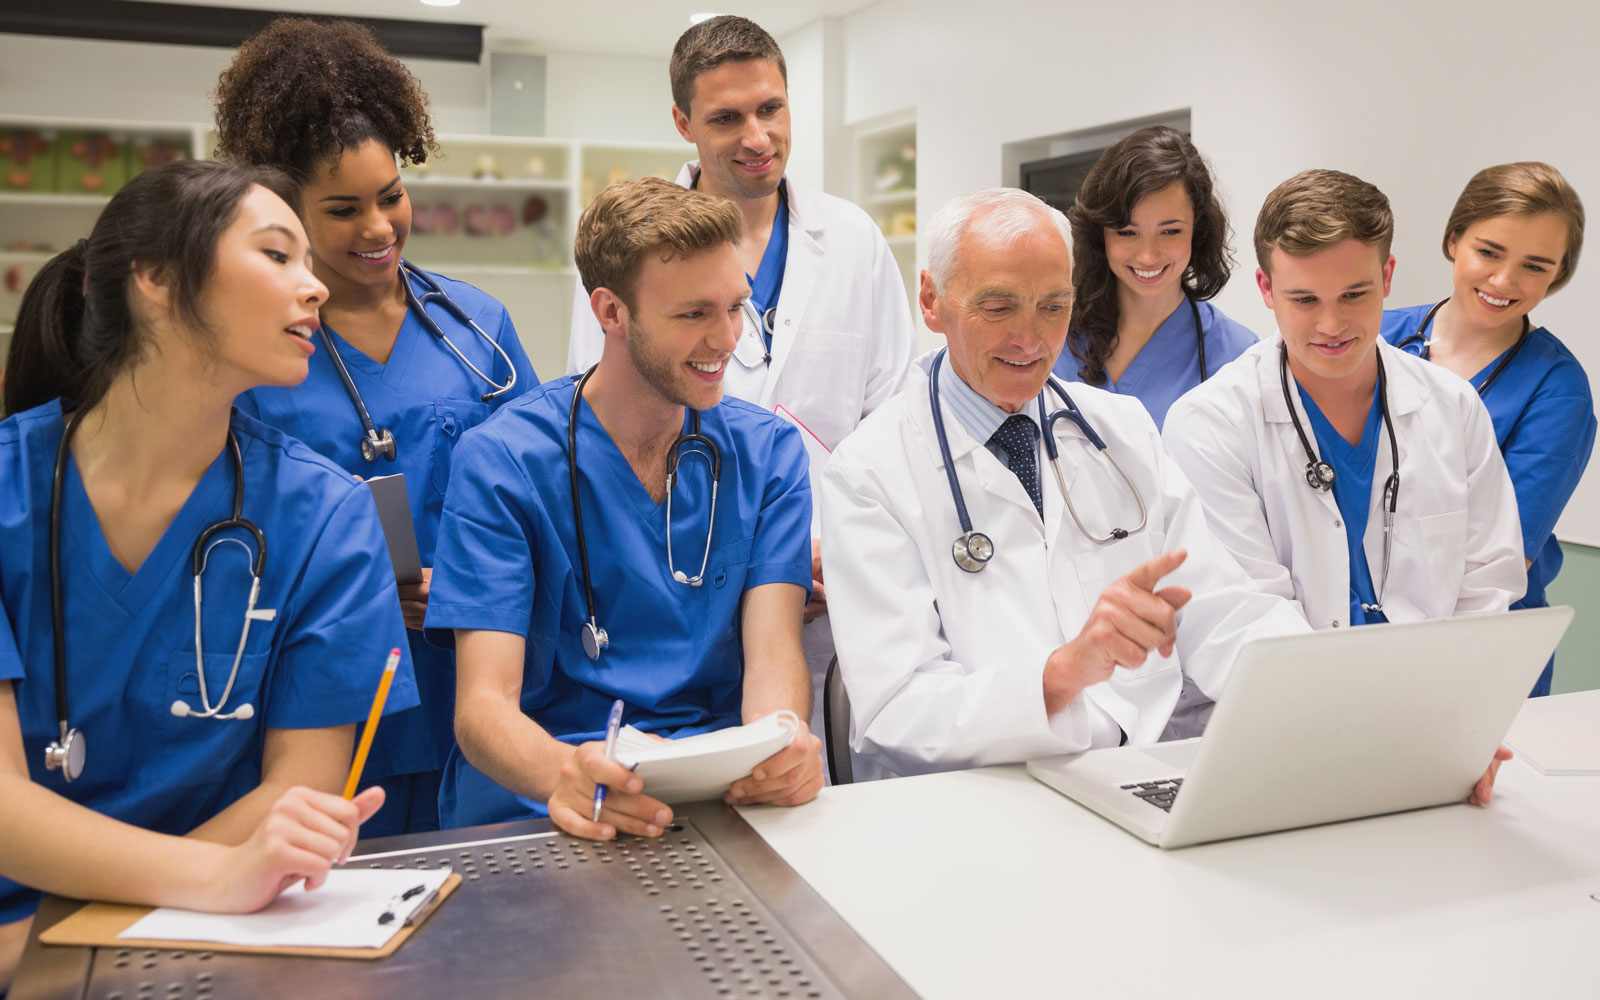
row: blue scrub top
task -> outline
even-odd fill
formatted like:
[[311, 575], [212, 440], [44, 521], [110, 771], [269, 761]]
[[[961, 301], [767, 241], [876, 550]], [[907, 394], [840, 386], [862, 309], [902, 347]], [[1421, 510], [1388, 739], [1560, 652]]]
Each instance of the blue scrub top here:
[[[391, 429], [397, 445], [395, 461], [366, 462], [360, 455], [361, 423], [320, 337], [305, 381], [294, 388], [258, 388], [239, 397], [238, 408], [297, 438], [350, 473], [364, 478], [404, 473], [422, 564], [432, 566], [453, 451], [463, 432], [481, 423], [499, 406], [533, 389], [538, 382], [504, 305], [470, 284], [426, 272], [509, 355], [518, 376], [514, 388], [487, 404], [479, 400], [491, 388], [463, 365], [409, 310], [387, 363], [379, 364], [332, 332], [332, 339], [377, 427]], [[417, 710], [384, 723], [376, 735], [365, 773], [367, 782], [393, 775], [440, 770], [453, 743], [454, 653], [425, 642], [420, 632], [407, 632], [422, 703]], [[427, 311], [445, 334], [480, 370], [503, 384], [507, 374], [504, 362], [487, 342], [436, 304]]]
[[[55, 456], [64, 425], [58, 401], [0, 422], [0, 595], [22, 669], [0, 670], [13, 676], [25, 756], [33, 781], [99, 813], [158, 832], [182, 836], [260, 784], [265, 730], [342, 726], [366, 718], [390, 647], [403, 646], [404, 630], [389, 564], [373, 500], [348, 475], [298, 442], [242, 414], [233, 418], [244, 464], [243, 515], [261, 528], [268, 544], [257, 608], [277, 610], [275, 621], [254, 621], [226, 712], [248, 702], [256, 709], [251, 720], [177, 718], [169, 709], [176, 699], [199, 708], [191, 552], [202, 529], [230, 516], [235, 487], [231, 458], [220, 452], [149, 556], [132, 576], [112, 556], [74, 463], [68, 462], [63, 488], [61, 569], [66, 630], [69, 722], [83, 733], [88, 753], [83, 775], [71, 783], [43, 767], [43, 748], [58, 737], [49, 574], [49, 506]], [[204, 576], [202, 635], [208, 692], [215, 704], [226, 685], [238, 643], [250, 582], [250, 556], [236, 544], [213, 549]], [[18, 919], [36, 906], [36, 894], [0, 877], [0, 923]], [[408, 657], [393, 682], [387, 708], [395, 712], [418, 704]], [[234, 529], [222, 537], [251, 538]]]
[[[1118, 381], [1107, 379], [1102, 388], [1115, 393], [1135, 396], [1143, 403], [1159, 428], [1163, 426], [1166, 413], [1179, 396], [1201, 383], [1201, 377], [1194, 318], [1187, 302], [1181, 302], [1135, 357]], [[1197, 302], [1197, 306], [1204, 331], [1207, 374], [1212, 375], [1259, 341], [1253, 332], [1230, 318], [1210, 302]], [[1054, 366], [1054, 373], [1064, 381], [1082, 382], [1079, 372], [1082, 362], [1071, 350], [1078, 334], [1072, 334]]]
[[[575, 379], [563, 378], [539, 387], [466, 436], [458, 449], [441, 529], [427, 620], [429, 638], [453, 642], [452, 628], [511, 632], [527, 638], [521, 709], [552, 736], [574, 744], [602, 737], [612, 700], [624, 700], [626, 724], [675, 737], [739, 724], [744, 663], [739, 612], [744, 592], [769, 583], [790, 583], [810, 590], [811, 497], [804, 446], [797, 429], [762, 409], [731, 397], [701, 415], [701, 432], [720, 446], [722, 471], [704, 586], [692, 587], [676, 583], [667, 571], [665, 503], [655, 503], [585, 401], [579, 408], [579, 483], [597, 619], [610, 633], [610, 646], [596, 662], [585, 657], [579, 636], [587, 619], [567, 466], [567, 426]], [[444, 826], [489, 823], [546, 814], [542, 803], [506, 791], [472, 766], [453, 748], [439, 795]], [[672, 551], [677, 568], [693, 575], [700, 565], [708, 528], [710, 476], [706, 464], [684, 455], [673, 501]]]
[[[756, 275], [746, 277], [751, 283], [750, 301], [758, 316], [765, 317], [767, 310], [777, 305], [780, 296], [785, 274], [789, 235], [786, 181], [780, 181], [778, 206], [771, 233]], [[759, 327], [768, 351], [772, 350], [772, 334], [764, 322]]]
[[[1563, 344], [1542, 326], [1530, 331], [1522, 347], [1482, 397], [1489, 412], [1516, 493], [1526, 558], [1532, 560], [1526, 594], [1512, 608], [1547, 607], [1546, 589], [1562, 565], [1563, 553], [1553, 533], [1556, 523], [1583, 474], [1594, 447], [1597, 425], [1590, 383], [1580, 363]], [[1382, 335], [1396, 345], [1417, 333], [1431, 304], [1384, 312]], [[1501, 354], [1470, 380], [1480, 386], [1502, 359]], [[1416, 339], [1403, 348], [1420, 357], [1424, 343]]]
[[1365, 553], [1364, 542], [1370, 511], [1377, 510], [1381, 517], [1382, 497], [1373, 497], [1373, 483], [1380, 437], [1388, 432], [1382, 428], [1380, 401], [1376, 392], [1360, 441], [1353, 446], [1336, 430], [1304, 388], [1296, 386], [1309, 418], [1320, 458], [1334, 467], [1335, 477], [1332, 490], [1346, 530], [1350, 584], [1350, 622], [1352, 626], [1387, 622], [1383, 612], [1367, 612], [1362, 605], [1378, 603], [1374, 579]]

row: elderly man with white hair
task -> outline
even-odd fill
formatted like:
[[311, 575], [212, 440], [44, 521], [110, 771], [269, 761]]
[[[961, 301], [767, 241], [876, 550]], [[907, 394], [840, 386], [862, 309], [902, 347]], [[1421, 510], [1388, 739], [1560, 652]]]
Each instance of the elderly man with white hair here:
[[908, 774], [1005, 762], [1196, 733], [1205, 721], [1183, 708], [1219, 694], [1239, 647], [1254, 637], [1309, 629], [1291, 603], [1257, 590], [1209, 530], [1198, 497], [1164, 454], [1157, 428], [1138, 401], [1085, 386], [1046, 382], [1067, 335], [1073, 297], [1069, 225], [1061, 213], [1016, 189], [990, 189], [953, 199], [932, 219], [929, 269], [921, 275], [920, 308], [929, 329], [946, 334], [949, 348], [923, 358], [902, 394], [868, 418], [835, 452], [821, 477], [824, 561], [840, 667], [851, 701], [857, 777]]

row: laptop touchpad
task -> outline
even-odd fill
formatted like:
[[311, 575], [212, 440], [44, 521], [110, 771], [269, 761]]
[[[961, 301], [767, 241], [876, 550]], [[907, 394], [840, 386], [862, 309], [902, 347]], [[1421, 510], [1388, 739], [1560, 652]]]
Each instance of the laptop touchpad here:
[[1200, 741], [1195, 739], [1172, 743], [1157, 744], [1140, 748], [1141, 753], [1158, 761], [1164, 765], [1173, 769], [1186, 771], [1195, 757]]

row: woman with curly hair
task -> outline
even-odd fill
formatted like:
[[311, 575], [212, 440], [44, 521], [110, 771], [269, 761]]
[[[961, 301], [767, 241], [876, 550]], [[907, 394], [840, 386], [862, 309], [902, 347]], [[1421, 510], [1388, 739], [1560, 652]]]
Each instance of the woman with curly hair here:
[[[297, 389], [257, 389], [239, 398], [239, 408], [298, 438], [361, 479], [403, 472], [424, 569], [422, 579], [398, 588], [423, 704], [379, 728], [366, 773], [386, 789], [389, 805], [365, 828], [369, 836], [436, 829], [438, 778], [453, 742], [454, 655], [421, 639], [431, 566], [453, 449], [465, 431], [538, 383], [503, 304], [468, 284], [413, 268], [402, 257], [413, 214], [398, 165], [423, 162], [436, 147], [425, 95], [411, 73], [360, 24], [282, 18], [242, 45], [214, 94], [219, 154], [223, 159], [283, 169], [298, 186], [298, 208], [310, 240], [313, 270], [329, 289], [309, 376]], [[422, 303], [430, 282], [439, 286], [477, 327], [462, 322], [436, 300]]]
[[[1553, 532], [1590, 459], [1598, 427], [1589, 380], [1580, 363], [1558, 338], [1529, 318], [1530, 311], [1571, 280], [1582, 248], [1585, 215], [1579, 196], [1555, 167], [1535, 161], [1486, 167], [1471, 178], [1449, 217], [1442, 238], [1443, 255], [1452, 263], [1452, 294], [1441, 301], [1384, 312], [1382, 336], [1400, 348], [1449, 369], [1472, 383], [1488, 409], [1516, 494], [1528, 575], [1526, 592], [1511, 608], [1547, 607], [1546, 589], [1561, 569], [1564, 554]], [[1532, 696], [1549, 695], [1553, 676], [1553, 658], [1533, 688]]]
[[1058, 376], [1139, 398], [1160, 428], [1169, 407], [1177, 398], [1258, 341], [1256, 336], [1208, 302], [1225, 287], [1232, 268], [1228, 225], [1205, 161], [1183, 133], [1163, 125], [1138, 129], [1106, 150], [1088, 174], [1068, 215], [1074, 235], [1074, 302], [1071, 333], [1054, 369]]

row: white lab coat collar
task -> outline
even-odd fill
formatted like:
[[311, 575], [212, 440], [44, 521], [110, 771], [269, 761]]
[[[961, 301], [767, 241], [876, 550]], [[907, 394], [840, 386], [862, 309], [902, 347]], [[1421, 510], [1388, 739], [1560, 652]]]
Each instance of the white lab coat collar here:
[[[758, 404], [770, 409], [776, 398], [777, 388], [794, 344], [793, 332], [802, 326], [802, 318], [822, 269], [824, 250], [820, 241], [826, 229], [819, 213], [807, 213], [811, 195], [804, 187], [786, 178], [789, 216], [789, 243], [783, 283], [777, 304], [776, 320], [780, 332], [774, 334], [769, 368]], [[686, 162], [675, 181], [681, 186], [690, 187], [696, 182], [700, 172], [699, 160]]]
[[[1405, 354], [1380, 338], [1378, 348], [1383, 358], [1387, 385], [1389, 414], [1396, 419], [1411, 414], [1422, 408], [1432, 395], [1432, 388], [1412, 366], [1396, 359]], [[1264, 419], [1272, 423], [1290, 423], [1292, 418], [1285, 404], [1279, 370], [1279, 345], [1282, 337], [1275, 335], [1264, 342], [1258, 365], [1258, 375]], [[1309, 418], [1298, 396], [1295, 380], [1291, 371], [1288, 377], [1291, 400], [1309, 437]]]

